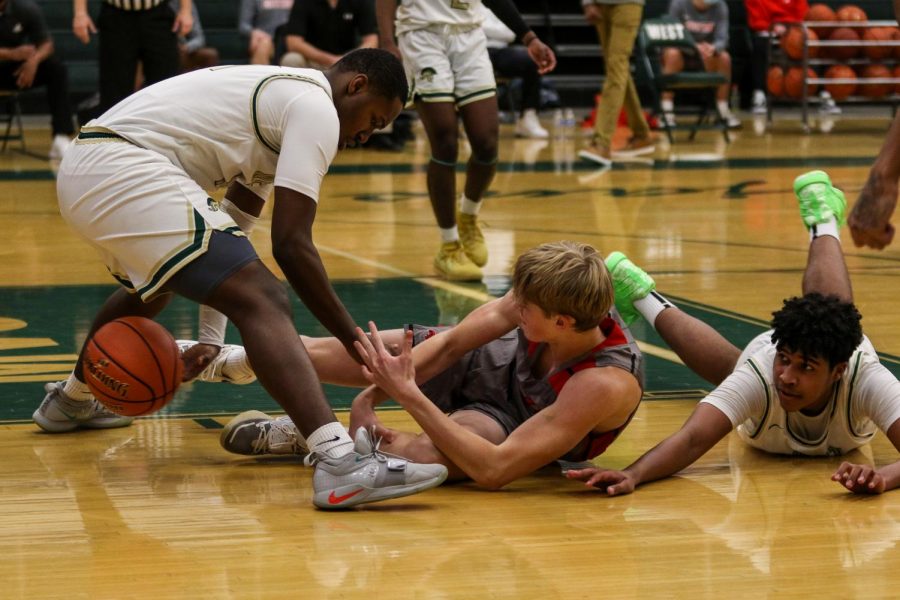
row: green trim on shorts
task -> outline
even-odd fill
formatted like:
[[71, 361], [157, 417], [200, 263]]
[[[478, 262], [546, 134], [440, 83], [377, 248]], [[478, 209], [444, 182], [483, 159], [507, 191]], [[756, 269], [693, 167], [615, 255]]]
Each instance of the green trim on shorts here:
[[413, 99], [420, 99], [424, 102], [434, 103], [439, 102], [455, 102], [455, 98], [452, 92], [429, 92], [431, 93], [416, 92]]
[[772, 400], [768, 384], [762, 372], [761, 368], [757, 365], [753, 359], [750, 359], [745, 363], [749, 365], [758, 378], [765, 392], [766, 400], [766, 406], [764, 414], [757, 427], [749, 436], [753, 440], [762, 433], [771, 409]]
[[202, 254], [205, 248], [212, 231], [207, 226], [206, 222], [198, 211], [192, 207], [192, 213], [194, 224], [194, 232], [193, 239], [183, 248], [174, 252], [154, 273], [147, 284], [136, 290], [144, 301], [152, 294], [183, 266], [184, 261], [192, 256]]
[[275, 75], [267, 76], [258, 83], [251, 96], [251, 106], [250, 106], [253, 128], [257, 139], [267, 148], [276, 154], [280, 154], [280, 148], [268, 142], [263, 136], [259, 127], [258, 118], [257, 104], [259, 96], [263, 88], [269, 83], [277, 79], [290, 79], [297, 80], [313, 84], [321, 88], [331, 97], [329, 91], [318, 81], [312, 78], [300, 75], [290, 74], [277, 74]]
[[133, 283], [127, 278], [117, 274], [110, 271], [111, 276], [121, 285], [126, 288], [130, 292], [135, 292], [135, 287]]
[[489, 98], [496, 95], [496, 87], [488, 89], [482, 90], [461, 96], [456, 99], [457, 106], [463, 106], [479, 100]]

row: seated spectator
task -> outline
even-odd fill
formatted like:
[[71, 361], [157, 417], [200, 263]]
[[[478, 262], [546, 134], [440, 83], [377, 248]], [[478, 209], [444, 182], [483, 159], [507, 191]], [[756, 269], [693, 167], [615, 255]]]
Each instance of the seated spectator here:
[[[701, 60], [706, 71], [720, 73], [726, 77], [727, 82], [718, 87], [716, 94], [716, 106], [721, 117], [726, 120], [729, 128], [740, 128], [741, 122], [730, 111], [728, 101], [731, 83], [732, 65], [731, 57], [727, 50], [729, 38], [729, 13], [727, 4], [720, 0], [670, 0], [669, 15], [674, 19], [683, 23], [696, 43], [699, 59], [695, 56], [685, 56], [678, 48], [666, 48], [662, 55], [662, 70], [664, 74], [673, 74], [681, 72], [690, 61]], [[662, 99], [663, 116], [670, 125], [674, 125], [674, 92], [664, 92]], [[700, 67], [697, 63], [695, 70]]]
[[530, 57], [526, 48], [521, 45], [511, 45], [517, 36], [490, 10], [481, 3], [480, 7], [484, 15], [482, 27], [486, 36], [489, 56], [496, 73], [505, 78], [522, 78], [522, 107], [515, 126], [515, 135], [519, 137], [544, 139], [549, 137], [547, 130], [542, 127], [537, 114], [539, 107], [541, 78], [537, 66]]
[[325, 69], [331, 66], [348, 52], [357, 48], [376, 48], [378, 44], [374, 0], [298, 0], [293, 6], [285, 28], [286, 53], [281, 62], [285, 66]]
[[46, 85], [47, 101], [51, 112], [52, 136], [49, 158], [53, 160], [60, 159], [74, 132], [72, 113], [68, 92], [68, 74], [65, 66], [54, 54], [53, 41], [49, 36], [42, 12], [34, 0], [0, 0], [0, 89], [25, 90], [37, 85]]
[[[217, 49], [207, 45], [196, 4], [192, 4], [193, 20], [193, 28], [184, 36], [179, 36], [178, 42], [181, 71], [185, 72], [219, 65], [219, 54]], [[173, 6], [178, 0], [172, 0]]]
[[278, 44], [277, 39], [277, 31], [287, 21], [294, 0], [241, 0], [238, 29], [241, 35], [249, 38], [248, 50], [250, 64], [271, 64], [275, 62]]

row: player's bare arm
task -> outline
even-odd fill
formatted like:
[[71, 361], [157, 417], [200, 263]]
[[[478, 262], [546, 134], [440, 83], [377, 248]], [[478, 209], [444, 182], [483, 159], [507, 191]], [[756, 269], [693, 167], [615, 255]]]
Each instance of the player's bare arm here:
[[[900, 484], [900, 460], [879, 468], [869, 465], [856, 464], [844, 461], [831, 478], [852, 492], [858, 494], [879, 494], [897, 488]], [[900, 418], [891, 425], [886, 434], [896, 449], [900, 450]]]
[[437, 448], [462, 471], [482, 487], [497, 489], [555, 460], [570, 450], [593, 429], [610, 430], [622, 425], [640, 401], [641, 390], [634, 377], [620, 369], [610, 367], [579, 372], [569, 380], [554, 403], [529, 419], [500, 444], [495, 444], [457, 423], [433, 404], [416, 386], [411, 349], [411, 333], [407, 336], [400, 356], [393, 356], [385, 351], [374, 326], [370, 325], [372, 331], [371, 340], [360, 333], [357, 347], [364, 359], [367, 377], [404, 407], [423, 429]]
[[397, 6], [397, 0], [376, 0], [376, 16], [378, 31], [378, 37], [379, 47], [395, 55], [399, 59], [403, 60], [400, 51], [396, 44], [395, 35], [395, 26], [394, 22]]
[[697, 460], [723, 438], [732, 430], [732, 424], [724, 413], [710, 404], [700, 403], [679, 431], [669, 437], [643, 455], [623, 471], [606, 470], [599, 468], [575, 470], [566, 473], [569, 478], [585, 481], [587, 485], [604, 489], [608, 495], [612, 496], [630, 493], [640, 484], [664, 478], [679, 472]]
[[355, 323], [333, 289], [312, 238], [312, 227], [316, 214], [317, 204], [311, 198], [292, 189], [276, 186], [271, 229], [273, 255], [292, 287], [307, 308], [344, 346], [355, 357], [352, 345], [355, 338]]

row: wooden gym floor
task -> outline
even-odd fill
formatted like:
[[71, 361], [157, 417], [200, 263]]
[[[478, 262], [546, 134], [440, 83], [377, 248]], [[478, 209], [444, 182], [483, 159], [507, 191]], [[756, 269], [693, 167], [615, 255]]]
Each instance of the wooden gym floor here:
[[[0, 596], [7, 598], [542, 598], [889, 597], [896, 596], [900, 510], [896, 491], [880, 497], [853, 497], [828, 479], [841, 459], [778, 458], [749, 450], [731, 435], [680, 476], [639, 489], [635, 495], [610, 499], [561, 478], [557, 469], [547, 469], [494, 493], [459, 484], [345, 513], [318, 512], [311, 505], [311, 471], [297, 458], [250, 459], [229, 455], [218, 447], [218, 431], [231, 415], [248, 408], [278, 410], [258, 386], [186, 385], [168, 408], [125, 429], [54, 436], [40, 433], [29, 418], [43, 396], [42, 383], [66, 376], [95, 310], [114, 286], [97, 257], [62, 223], [56, 208], [53, 176], [46, 161], [13, 151], [0, 156], [0, 378], [0, 452], [5, 462], [0, 487]], [[837, 120], [829, 133], [803, 134], [796, 118], [784, 118], [766, 133], [755, 133], [751, 120], [727, 147], [715, 131], [659, 149], [651, 158], [598, 171], [574, 158], [582, 139], [516, 140], [504, 126], [500, 168], [483, 213], [491, 256], [484, 285], [450, 285], [431, 277], [437, 234], [425, 192], [426, 145], [420, 138], [401, 153], [343, 152], [326, 179], [314, 235], [339, 293], [360, 323], [371, 318], [385, 328], [411, 322], [452, 323], [483, 300], [506, 291], [511, 263], [518, 253], [541, 242], [570, 238], [590, 243], [604, 251], [623, 250], [654, 275], [662, 292], [742, 345], [760, 330], [784, 297], [798, 293], [808, 244], [790, 188], [795, 175], [812, 168], [825, 168], [854, 202], [888, 126], [889, 114]], [[647, 327], [634, 327], [648, 355], [647, 398], [633, 423], [597, 464], [622, 468], [680, 425], [709, 386], [687, 372]], [[866, 331], [893, 372], [900, 373], [900, 326], [895, 307], [900, 269], [900, 244], [884, 252], [855, 249], [846, 230], [844, 245]], [[196, 308], [179, 301], [160, 319], [178, 338], [195, 336]], [[883, 464], [899, 457], [880, 433], [871, 445], [850, 458]], [[49, 134], [38, 128], [27, 131], [28, 150], [45, 153]], [[324, 333], [297, 303], [297, 328], [305, 333]], [[266, 222], [252, 239], [271, 266]], [[353, 392], [328, 387], [336, 409], [346, 409]], [[401, 411], [385, 411], [388, 424], [416, 427]]]

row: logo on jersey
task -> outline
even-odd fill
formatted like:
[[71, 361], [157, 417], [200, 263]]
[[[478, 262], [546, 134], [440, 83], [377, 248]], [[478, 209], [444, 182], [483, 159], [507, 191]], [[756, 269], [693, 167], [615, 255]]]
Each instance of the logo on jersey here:
[[420, 71], [419, 77], [422, 81], [429, 82], [433, 82], [434, 77], [437, 73], [436, 70], [430, 67], [426, 67]]
[[212, 198], [207, 197], [207, 204], [210, 211], [216, 212], [220, 211], [219, 203]]

